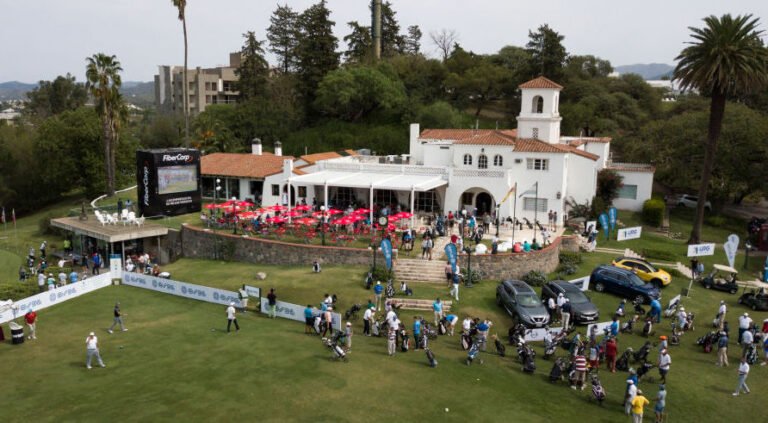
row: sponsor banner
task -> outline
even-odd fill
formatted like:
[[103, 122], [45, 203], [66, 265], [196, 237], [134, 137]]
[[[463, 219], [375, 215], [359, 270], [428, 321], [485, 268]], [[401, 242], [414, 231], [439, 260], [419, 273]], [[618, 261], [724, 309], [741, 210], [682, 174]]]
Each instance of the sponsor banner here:
[[0, 311], [0, 324], [5, 323], [24, 316], [28, 311], [33, 310], [37, 311], [71, 299], [92, 291], [111, 285], [112, 276], [109, 272], [71, 284], [67, 285], [48, 291], [17, 301], [11, 306]]
[[593, 332], [592, 331], [593, 327], [597, 326], [597, 334], [600, 335], [604, 333], [603, 331], [607, 328], [609, 328], [612, 323], [612, 321], [609, 321], [605, 322], [601, 322], [587, 325], [587, 329], [586, 334], [588, 335]]
[[247, 293], [249, 297], [260, 298], [260, 288], [251, 286], [249, 285], [244, 285], [244, 289], [246, 293]]
[[615, 228], [617, 220], [617, 209], [614, 207], [612, 207], [608, 210], [609, 214], [609, 221], [611, 230], [612, 232]]
[[608, 240], [610, 231], [609, 222], [609, 218], [607, 214], [603, 213], [599, 215], [599, 221], [602, 229], [603, 229], [606, 239], [607, 240]]
[[[547, 329], [543, 328], [537, 328], [535, 329], [527, 329], [524, 338], [525, 342], [542, 342], [547, 331]], [[549, 331], [553, 338], [556, 336], [562, 331], [562, 327], [557, 327], [553, 328], [549, 328]]]
[[193, 149], [181, 149], [175, 148], [160, 150], [137, 150], [136, 155], [138, 198], [139, 211], [135, 214], [144, 216], [175, 215], [201, 211], [200, 170], [200, 151]]
[[448, 243], [444, 249], [445, 254], [450, 264], [454, 274], [458, 274], [457, 261], [457, 246], [453, 243]]
[[727, 241], [723, 245], [726, 256], [730, 267], [734, 267], [736, 255], [738, 250], [738, 247], [740, 240], [739, 236], [735, 234], [728, 235]]
[[[279, 317], [302, 322], [305, 322], [304, 309], [305, 311], [306, 306], [289, 303], [280, 301], [276, 301], [276, 308], [275, 313], [276, 317]], [[342, 330], [341, 314], [332, 312], [332, 327], [337, 330]], [[261, 298], [261, 311], [264, 315], [269, 313], [269, 304], [267, 298]], [[313, 309], [315, 312], [315, 316], [320, 311]]]
[[390, 240], [385, 238], [381, 242], [380, 247], [381, 245], [381, 250], [384, 256], [386, 266], [387, 270], [392, 270], [392, 245]]
[[617, 241], [621, 241], [635, 239], [639, 239], [641, 236], [642, 229], [641, 225], [636, 227], [631, 227], [627, 228], [619, 229], [617, 235]]
[[118, 254], [110, 254], [110, 272], [114, 280], [115, 279], [121, 279], [122, 275], [122, 257]]
[[568, 281], [570, 283], [578, 286], [579, 287], [581, 291], [588, 291], [589, 287], [589, 282], [590, 278], [591, 277], [588, 276], [584, 277]]
[[694, 244], [688, 246], [688, 250], [687, 257], [709, 256], [714, 255], [715, 249], [715, 243], [706, 243], [704, 244]]
[[214, 288], [183, 282], [176, 281], [137, 273], [127, 272], [123, 276], [123, 284], [136, 287], [152, 290], [182, 297], [224, 305], [228, 305], [233, 301], [236, 307], [242, 307], [237, 292]]

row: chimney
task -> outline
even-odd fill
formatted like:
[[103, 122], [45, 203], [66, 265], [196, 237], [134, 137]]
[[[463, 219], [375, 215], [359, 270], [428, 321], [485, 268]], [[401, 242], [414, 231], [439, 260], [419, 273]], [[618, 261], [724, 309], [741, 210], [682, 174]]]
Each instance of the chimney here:
[[274, 146], [274, 154], [277, 156], [282, 156], [282, 145], [280, 141], [275, 141]]
[[261, 139], [259, 138], [253, 138], [252, 141], [252, 154], [255, 155], [262, 155], [262, 146]]

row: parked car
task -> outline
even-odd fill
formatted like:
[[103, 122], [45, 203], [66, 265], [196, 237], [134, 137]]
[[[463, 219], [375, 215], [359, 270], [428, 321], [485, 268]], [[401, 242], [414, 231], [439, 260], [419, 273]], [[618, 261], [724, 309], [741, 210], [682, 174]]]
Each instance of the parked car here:
[[[696, 208], [698, 201], [698, 196], [692, 195], [684, 194], [681, 195], [675, 200], [678, 207]], [[707, 200], [704, 207], [706, 211], [711, 211], [711, 203]]]
[[550, 298], [557, 299], [558, 295], [562, 293], [570, 301], [572, 310], [573, 321], [578, 324], [583, 324], [595, 322], [599, 319], [599, 310], [591, 301], [589, 297], [582, 292], [576, 285], [566, 281], [557, 280], [546, 283], [542, 288], [542, 302], [545, 303]]
[[660, 290], [651, 283], [646, 283], [633, 272], [628, 270], [608, 265], [601, 265], [594, 269], [590, 277], [590, 284], [596, 292], [610, 292], [631, 299], [640, 303], [650, 303], [651, 299], [661, 299]]
[[512, 316], [514, 320], [530, 328], [540, 328], [545, 326], [549, 323], [550, 319], [547, 309], [541, 302], [539, 298], [531, 287], [523, 281], [515, 280], [504, 280], [498, 286], [496, 292], [496, 303], [501, 306]]
[[669, 285], [671, 282], [671, 275], [667, 272], [654, 266], [645, 260], [637, 258], [623, 257], [619, 257], [612, 261], [612, 265], [621, 268], [633, 271], [643, 280], [651, 283], [660, 288]]
[[768, 293], [765, 288], [753, 288], [748, 291], [745, 285], [744, 293], [738, 298], [738, 303], [746, 306], [755, 311], [764, 311], [768, 310]]
[[709, 274], [701, 276], [697, 279], [699, 283], [707, 289], [714, 289], [728, 292], [731, 294], [736, 294], [738, 290], [737, 279], [738, 271], [732, 267], [718, 264], [714, 264], [713, 269]]

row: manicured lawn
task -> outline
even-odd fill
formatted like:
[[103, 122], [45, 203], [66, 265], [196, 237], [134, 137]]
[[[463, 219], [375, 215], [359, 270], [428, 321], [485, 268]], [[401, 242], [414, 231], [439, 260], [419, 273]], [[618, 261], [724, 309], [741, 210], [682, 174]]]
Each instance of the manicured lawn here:
[[[274, 421], [513, 421], [540, 422], [587, 419], [594, 422], [626, 421], [621, 405], [625, 374], [599, 372], [609, 396], [603, 407], [589, 401], [590, 391], [573, 391], [563, 383], [553, 385], [546, 379], [552, 363], [537, 358], [538, 372], [532, 376], [521, 372], [511, 345], [506, 359], [489, 352], [480, 355], [486, 362], [467, 367], [456, 337], [441, 337], [431, 343], [440, 364], [436, 369], [428, 368], [422, 351], [387, 356], [384, 338], [362, 338], [360, 317], [354, 323], [357, 332], [348, 364], [333, 361], [317, 337], [304, 335], [301, 323], [283, 320], [269, 320], [252, 312], [240, 317], [241, 333], [226, 335], [223, 307], [124, 286], [110, 287], [40, 312], [39, 339], [19, 346], [0, 344], [3, 379], [0, 389], [4, 421], [28, 421], [31, 415], [38, 421], [152, 421], [175, 420], [205, 421], [243, 419]], [[715, 354], [706, 355], [692, 343], [705, 332], [720, 298], [727, 298], [733, 317], [741, 311], [732, 295], [696, 289], [684, 305], [697, 313], [698, 331], [684, 335], [682, 345], [672, 348], [673, 363], [668, 385], [669, 421], [746, 421], [761, 413], [760, 395], [767, 391], [766, 368], [754, 365], [748, 381], [754, 395], [731, 398], [736, 378], [736, 368], [721, 369], [714, 366]], [[166, 268], [176, 279], [232, 289], [246, 282], [265, 288], [276, 287], [280, 300], [317, 304], [325, 292], [337, 293], [342, 310], [371, 296], [362, 286], [362, 268], [327, 266], [319, 276], [306, 268], [248, 265], [183, 259]], [[470, 289], [463, 289], [457, 311], [462, 319], [467, 313], [495, 321], [493, 332], [504, 334], [511, 322], [494, 304], [495, 282], [485, 281]], [[97, 331], [107, 368], [84, 369], [84, 338], [91, 329]], [[111, 308], [115, 300], [121, 301], [129, 331], [110, 335], [104, 331], [111, 323]], [[593, 293], [592, 298], [605, 316], [616, 307], [618, 297]], [[414, 285], [416, 298], [429, 298], [446, 293], [441, 285]], [[621, 335], [619, 347], [639, 347], [644, 340], [638, 335]], [[652, 399], [657, 385], [647, 379], [640, 385]], [[666, 319], [656, 331], [667, 334], [670, 330]], [[266, 271], [266, 281], [255, 281], [256, 271]], [[410, 323], [414, 313], [404, 312], [400, 319]], [[768, 313], [755, 313], [755, 321], [768, 317]], [[736, 361], [737, 349], [732, 345], [731, 362]], [[658, 381], [655, 369], [650, 375]]]

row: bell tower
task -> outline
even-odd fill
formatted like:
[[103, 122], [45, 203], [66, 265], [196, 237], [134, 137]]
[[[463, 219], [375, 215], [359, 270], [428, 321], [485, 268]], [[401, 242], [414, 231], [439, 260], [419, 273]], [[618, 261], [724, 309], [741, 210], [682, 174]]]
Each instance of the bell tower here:
[[517, 119], [518, 123], [517, 134], [518, 138], [533, 138], [553, 144], [560, 143], [560, 123], [562, 119], [559, 113], [559, 96], [562, 86], [540, 75], [540, 77], [519, 85], [521, 92], [521, 110]]

